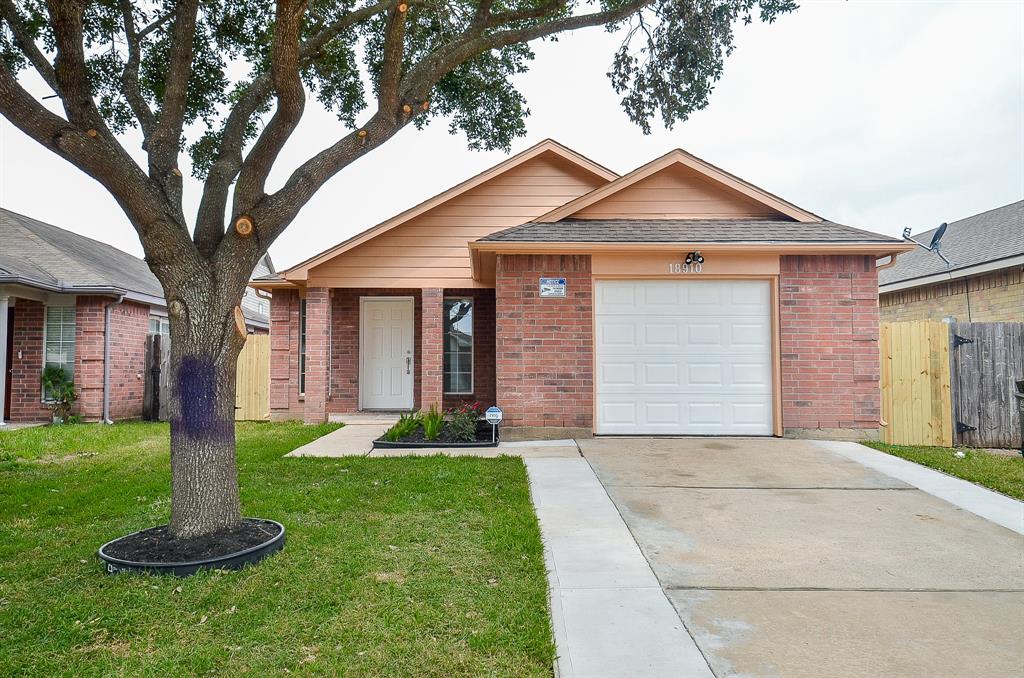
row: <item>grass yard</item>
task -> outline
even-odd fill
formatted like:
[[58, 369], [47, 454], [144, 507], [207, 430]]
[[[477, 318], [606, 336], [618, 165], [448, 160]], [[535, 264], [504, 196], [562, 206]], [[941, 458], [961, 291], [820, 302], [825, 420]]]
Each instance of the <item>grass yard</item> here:
[[167, 520], [169, 513], [169, 435], [164, 423], [49, 427], [0, 433], [0, 675], [279, 675], [284, 673], [374, 676], [550, 676], [553, 657], [542, 547], [522, 461], [516, 458], [282, 459], [280, 455], [336, 428], [288, 423], [245, 423], [238, 426], [239, 473], [245, 514], [280, 520], [289, 532], [286, 549], [257, 566], [240, 572], [210, 572], [187, 578], [105, 575], [95, 551], [102, 542]]
[[962, 450], [965, 454], [964, 458], [955, 457], [956, 450], [944, 447], [891, 445], [873, 441], [863, 443], [870, 447], [944, 472], [957, 477], [989, 488], [1015, 498], [1024, 500], [1024, 458], [1019, 455], [1006, 456], [968, 448]]

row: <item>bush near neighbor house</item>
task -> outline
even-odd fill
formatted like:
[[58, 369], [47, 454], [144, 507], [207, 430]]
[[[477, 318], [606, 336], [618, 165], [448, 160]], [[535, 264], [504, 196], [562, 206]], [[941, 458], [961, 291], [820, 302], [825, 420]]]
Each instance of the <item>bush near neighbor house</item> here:
[[53, 423], [73, 422], [72, 411], [73, 403], [77, 400], [78, 396], [73, 380], [68, 377], [64, 368], [50, 365], [43, 369], [41, 376], [41, 384], [52, 414]]

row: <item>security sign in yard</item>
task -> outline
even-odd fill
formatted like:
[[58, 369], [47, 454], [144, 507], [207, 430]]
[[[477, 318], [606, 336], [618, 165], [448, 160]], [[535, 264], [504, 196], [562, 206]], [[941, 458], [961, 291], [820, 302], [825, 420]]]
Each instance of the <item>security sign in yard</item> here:
[[485, 420], [492, 425], [492, 442], [496, 442], [496, 428], [503, 418], [503, 412], [500, 408], [493, 406], [487, 409], [484, 414]]

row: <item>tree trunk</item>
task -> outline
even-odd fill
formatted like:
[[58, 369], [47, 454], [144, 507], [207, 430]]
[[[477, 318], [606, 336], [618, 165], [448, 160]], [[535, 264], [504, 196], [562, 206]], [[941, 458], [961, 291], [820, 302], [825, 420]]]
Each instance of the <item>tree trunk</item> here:
[[194, 537], [236, 525], [241, 519], [235, 451], [234, 413], [237, 358], [245, 340], [236, 328], [233, 311], [240, 295], [221, 289], [215, 284], [201, 284], [193, 279], [184, 291], [189, 301], [170, 295], [169, 308], [171, 337], [171, 399], [169, 405], [171, 441], [172, 495], [170, 530], [178, 538]]

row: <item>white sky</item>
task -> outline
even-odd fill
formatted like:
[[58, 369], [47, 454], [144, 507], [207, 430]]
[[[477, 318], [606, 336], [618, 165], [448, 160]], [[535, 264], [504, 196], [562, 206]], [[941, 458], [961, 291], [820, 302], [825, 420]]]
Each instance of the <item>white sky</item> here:
[[[658, 126], [646, 137], [626, 118], [605, 75], [618, 39], [597, 28], [563, 36], [559, 42], [539, 44], [532, 70], [519, 81], [533, 114], [527, 121], [529, 135], [514, 145], [514, 153], [548, 136], [622, 174], [677, 146], [828, 219], [896, 236], [907, 225], [917, 232], [1024, 198], [1024, 2], [1016, 0], [947, 2], [805, 0], [804, 7], [772, 24], [738, 27], [738, 45], [707, 107], [671, 132]], [[505, 154], [467, 151], [464, 138], [448, 135], [445, 121], [437, 120], [423, 133], [410, 128], [342, 172], [315, 197], [270, 250], [278, 269], [287, 267], [385, 219], [500, 161]], [[142, 255], [137, 236], [112, 198], [96, 183], [34, 143], [0, 117], [0, 205]], [[289, 170], [342, 132], [334, 117], [311, 103], [272, 180], [281, 183]], [[186, 185], [186, 214], [193, 214], [198, 201], [198, 183]]]

